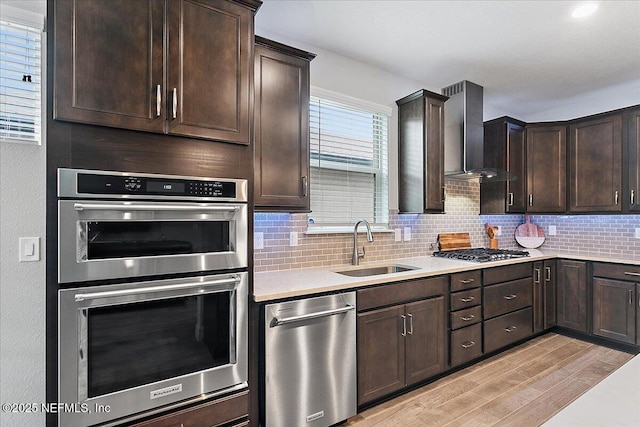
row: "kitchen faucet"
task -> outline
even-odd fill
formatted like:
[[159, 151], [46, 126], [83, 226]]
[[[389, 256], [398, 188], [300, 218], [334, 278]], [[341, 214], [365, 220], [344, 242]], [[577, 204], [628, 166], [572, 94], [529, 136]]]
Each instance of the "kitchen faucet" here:
[[359, 219], [355, 224], [353, 235], [353, 244], [352, 265], [359, 265], [359, 259], [364, 258], [365, 254], [365, 248], [363, 244], [363, 249], [361, 253], [358, 251], [357, 238], [357, 234], [358, 226], [362, 223], [366, 224], [367, 232], [367, 241], [372, 242], [374, 241], [370, 226], [367, 220], [363, 219]]

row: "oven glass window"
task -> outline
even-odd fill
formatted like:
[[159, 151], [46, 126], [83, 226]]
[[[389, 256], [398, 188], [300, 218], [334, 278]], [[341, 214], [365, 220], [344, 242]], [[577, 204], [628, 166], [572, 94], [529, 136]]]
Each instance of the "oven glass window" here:
[[230, 334], [231, 321], [230, 314], [231, 292], [220, 292], [211, 294], [88, 309], [88, 358], [88, 397], [93, 397], [232, 363], [230, 355], [235, 353]]
[[122, 221], [112, 222], [87, 222], [87, 260], [183, 254], [226, 252], [231, 251], [230, 242], [230, 225], [228, 221], [134, 221], [126, 222]]

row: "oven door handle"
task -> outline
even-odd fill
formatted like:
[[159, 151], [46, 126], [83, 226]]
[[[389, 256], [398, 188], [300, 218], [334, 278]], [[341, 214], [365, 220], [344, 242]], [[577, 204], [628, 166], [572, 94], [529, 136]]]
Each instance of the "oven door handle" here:
[[129, 211], [192, 211], [190, 212], [204, 211], [235, 212], [239, 210], [238, 206], [199, 205], [160, 204], [162, 203], [152, 204], [111, 204], [105, 203], [101, 204], [83, 203], [74, 203], [74, 208], [76, 211], [93, 210], [106, 210]]
[[89, 300], [100, 299], [133, 295], [137, 294], [156, 293], [171, 291], [181, 291], [199, 288], [226, 285], [236, 286], [240, 282], [240, 278], [236, 276], [228, 279], [213, 280], [196, 283], [176, 284], [170, 285], [147, 287], [128, 289], [122, 290], [97, 292], [75, 295], [75, 301], [78, 302]]
[[311, 319], [319, 318], [347, 312], [355, 309], [355, 306], [351, 305], [345, 305], [347, 306], [335, 309], [314, 312], [306, 314], [287, 317], [282, 318], [274, 317], [271, 323], [272, 327], [301, 321]]

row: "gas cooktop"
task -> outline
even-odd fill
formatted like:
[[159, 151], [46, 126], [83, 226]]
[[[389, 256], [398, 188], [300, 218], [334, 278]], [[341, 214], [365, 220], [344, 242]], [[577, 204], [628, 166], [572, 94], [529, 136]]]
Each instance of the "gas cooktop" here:
[[471, 249], [462, 249], [443, 251], [437, 251], [433, 253], [433, 256], [440, 257], [477, 262], [486, 262], [504, 260], [508, 259], [525, 257], [529, 256], [529, 252], [524, 251], [500, 249], [478, 248], [473, 248]]

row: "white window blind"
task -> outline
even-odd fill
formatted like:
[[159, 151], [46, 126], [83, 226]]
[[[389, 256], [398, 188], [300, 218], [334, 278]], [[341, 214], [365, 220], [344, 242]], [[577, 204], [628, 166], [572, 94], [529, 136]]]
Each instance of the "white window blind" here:
[[22, 142], [40, 144], [41, 137], [41, 29], [28, 26], [2, 19], [0, 23], [0, 140], [14, 142]]
[[356, 104], [349, 104], [312, 96], [310, 103], [311, 176], [310, 181], [311, 212], [309, 216], [309, 229], [351, 226], [359, 219], [366, 219], [374, 226], [386, 227], [388, 223], [388, 176], [387, 129], [388, 115]]

